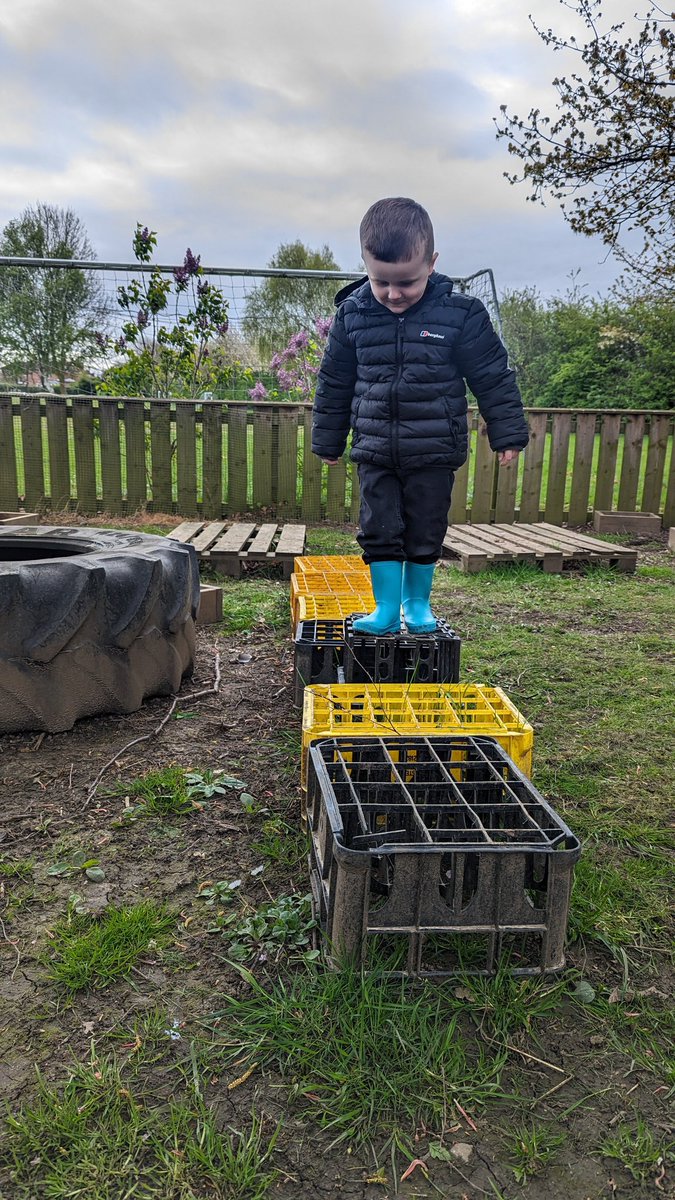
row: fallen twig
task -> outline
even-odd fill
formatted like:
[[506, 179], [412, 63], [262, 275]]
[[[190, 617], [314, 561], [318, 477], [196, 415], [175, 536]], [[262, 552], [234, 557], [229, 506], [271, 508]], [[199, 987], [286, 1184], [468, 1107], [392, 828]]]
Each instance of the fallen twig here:
[[211, 687], [187, 695], [174, 697], [169, 709], [158, 725], [149, 733], [128, 742], [116, 752], [114, 756], [105, 763], [90, 786], [83, 806], [83, 810], [87, 808], [95, 795], [101, 780], [108, 769], [128, 750], [135, 745], [148, 740], [158, 735], [170, 719], [177, 706], [211, 695], [218, 693], [221, 681], [220, 662], [220, 653], [215, 651], [214, 682]]
[[10, 978], [13, 980], [21, 961], [21, 957], [17, 941], [9, 938], [2, 918], [0, 918], [0, 928], [2, 932], [3, 941], [13, 948], [16, 955], [17, 960]]

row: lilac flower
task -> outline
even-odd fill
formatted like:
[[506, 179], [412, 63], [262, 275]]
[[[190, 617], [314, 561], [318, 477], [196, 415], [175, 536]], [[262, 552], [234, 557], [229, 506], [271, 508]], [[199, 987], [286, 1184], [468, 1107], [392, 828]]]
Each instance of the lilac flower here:
[[139, 233], [138, 238], [139, 242], [145, 246], [149, 245], [151, 241], [151, 235], [148, 227], [146, 225]]
[[208, 293], [210, 286], [208, 280], [200, 280], [197, 285], [197, 292], [200, 297], [204, 296]]
[[201, 256], [194, 256], [190, 248], [188, 248], [185, 253], [184, 264], [183, 264], [189, 275], [196, 275], [199, 271]]
[[217, 331], [220, 335], [224, 335], [228, 331], [229, 325], [229, 320], [226, 316], [225, 318], [217, 327]]
[[249, 394], [252, 399], [256, 401], [260, 401], [265, 400], [268, 396], [268, 392], [263, 383], [259, 380], [252, 389], [249, 389]]
[[332, 317], [318, 317], [315, 321], [315, 328], [318, 334], [323, 338], [327, 337], [329, 331], [332, 324]]
[[307, 347], [309, 343], [309, 335], [304, 331], [299, 331], [290, 338], [287, 349], [295, 351]]
[[98, 348], [102, 350], [106, 349], [108, 342], [106, 335], [99, 331], [95, 331], [94, 336], [95, 341]]
[[281, 369], [277, 371], [277, 376], [280, 386], [285, 390], [289, 390], [294, 386], [296, 381], [295, 376], [286, 370]]
[[114, 343], [114, 347], [116, 352], [120, 353], [124, 351], [126, 347], [126, 340], [124, 336], [120, 336]]
[[281, 365], [283, 361], [282, 357], [279, 353], [275, 353], [271, 360], [270, 365], [271, 370], [277, 370]]
[[148, 326], [149, 322], [149, 318], [147, 310], [140, 308], [137, 314], [136, 322], [139, 329], [142, 330]]
[[183, 267], [177, 267], [173, 269], [173, 276], [175, 281], [179, 288], [184, 288], [189, 279], [189, 273], [186, 267], [182, 266]]

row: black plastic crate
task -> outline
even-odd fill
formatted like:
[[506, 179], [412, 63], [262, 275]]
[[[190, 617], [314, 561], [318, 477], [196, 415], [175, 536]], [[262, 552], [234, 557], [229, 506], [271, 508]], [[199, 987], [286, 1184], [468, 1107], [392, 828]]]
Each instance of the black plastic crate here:
[[343, 667], [344, 643], [344, 621], [337, 619], [320, 619], [299, 622], [296, 630], [294, 654], [294, 704], [302, 708], [304, 687], [314, 683], [336, 683], [340, 677], [338, 673]]
[[451, 975], [460, 970], [492, 976], [502, 961], [514, 975], [533, 975], [560, 970], [564, 965], [564, 947], [573, 869], [581, 851], [579, 841], [493, 738], [466, 736], [410, 737], [326, 738], [310, 745], [307, 802], [311, 836], [310, 871], [316, 918], [322, 931], [329, 961], [356, 960], [367, 968], [384, 958], [395, 974], [427, 976]]
[[379, 635], [366, 634], [353, 630], [354, 615], [345, 620], [345, 647], [344, 660], [345, 682], [352, 683], [374, 682], [389, 683], [459, 683], [461, 640], [444, 619], [437, 620], [437, 628], [433, 633], [414, 635], [405, 631], [397, 634]]

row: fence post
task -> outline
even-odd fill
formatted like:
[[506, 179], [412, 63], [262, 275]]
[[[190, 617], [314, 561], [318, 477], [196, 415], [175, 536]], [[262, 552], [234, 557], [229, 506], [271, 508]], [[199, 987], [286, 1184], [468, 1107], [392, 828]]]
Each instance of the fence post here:
[[24, 473], [25, 482], [24, 486], [26, 507], [31, 510], [43, 506], [45, 499], [45, 488], [43, 462], [40, 399], [36, 397], [22, 397], [20, 404]]
[[54, 511], [67, 509], [71, 498], [71, 488], [68, 425], [68, 411], [66, 398], [62, 396], [55, 396], [46, 400], [46, 417], [50, 483], [50, 508]]

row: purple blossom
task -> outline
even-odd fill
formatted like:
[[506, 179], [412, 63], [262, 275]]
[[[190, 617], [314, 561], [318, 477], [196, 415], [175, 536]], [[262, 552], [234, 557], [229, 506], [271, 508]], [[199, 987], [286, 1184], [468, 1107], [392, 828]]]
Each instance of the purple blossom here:
[[106, 349], [108, 342], [108, 338], [103, 333], [99, 331], [95, 331], [94, 336], [95, 341], [97, 346], [102, 350]]
[[142, 330], [148, 326], [149, 322], [149, 318], [147, 310], [140, 308], [137, 314], [136, 323], [139, 329]]
[[197, 285], [197, 292], [200, 297], [204, 296], [208, 293], [210, 286], [208, 280], [200, 280]]
[[226, 316], [221, 323], [217, 325], [217, 331], [220, 335], [224, 335], [228, 331], [229, 325], [229, 320]]
[[265, 400], [268, 396], [268, 392], [263, 383], [259, 380], [252, 389], [249, 389], [249, 396], [255, 401], [260, 401]]
[[184, 267], [187, 271], [189, 275], [195, 275], [199, 272], [200, 262], [200, 256], [194, 256], [189, 246], [185, 254], [184, 263]]
[[140, 232], [138, 236], [139, 242], [146, 246], [151, 242], [151, 235], [148, 227], [146, 225]]
[[120, 336], [114, 343], [114, 347], [116, 352], [120, 353], [124, 351], [126, 347], [126, 340], [124, 336]]
[[175, 281], [179, 288], [184, 288], [189, 279], [189, 273], [186, 267], [182, 266], [183, 267], [177, 267], [173, 269], [173, 276]]
[[283, 361], [284, 361], [279, 353], [275, 353], [271, 360], [270, 365], [271, 370], [277, 370], [281, 365]]
[[318, 334], [323, 338], [327, 337], [329, 331], [332, 324], [332, 317], [318, 317], [315, 321], [315, 328]]
[[296, 380], [294, 375], [286, 370], [281, 369], [277, 371], [277, 376], [280, 386], [285, 390], [290, 390], [295, 384]]
[[288, 345], [288, 350], [295, 352], [308, 346], [309, 342], [309, 335], [304, 331], [299, 331], [290, 338]]

